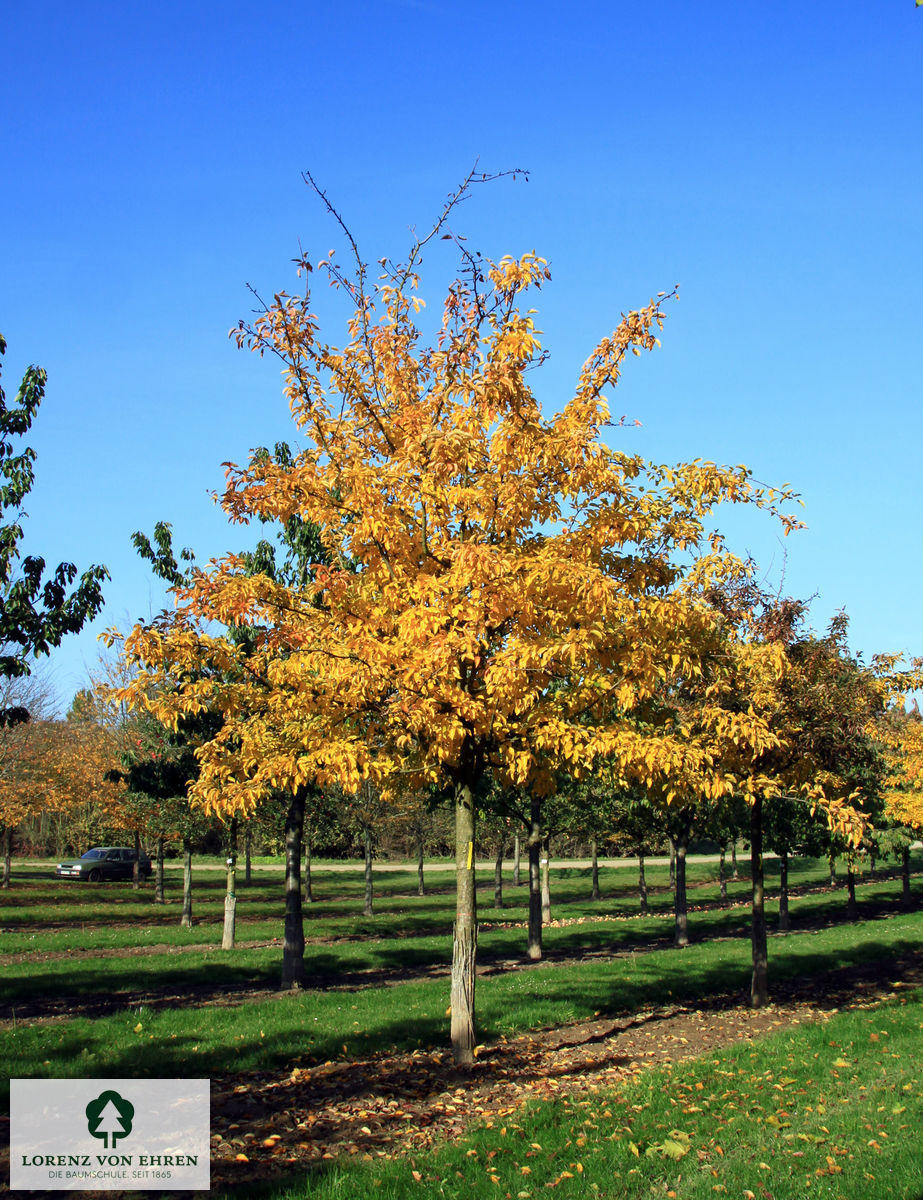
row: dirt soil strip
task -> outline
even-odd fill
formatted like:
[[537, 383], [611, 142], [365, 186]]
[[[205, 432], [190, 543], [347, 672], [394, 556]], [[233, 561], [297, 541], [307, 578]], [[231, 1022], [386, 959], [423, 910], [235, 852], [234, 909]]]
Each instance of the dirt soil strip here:
[[775, 990], [776, 1002], [759, 1011], [747, 1008], [738, 997], [712, 997], [697, 1009], [672, 1006], [617, 1019], [587, 1021], [506, 1040], [482, 1051], [473, 1067], [455, 1067], [446, 1052], [422, 1051], [292, 1069], [283, 1073], [255, 1073], [212, 1079], [212, 1187], [225, 1186], [297, 1176], [320, 1160], [357, 1155], [366, 1158], [401, 1155], [460, 1135], [471, 1121], [509, 1118], [527, 1101], [617, 1087], [648, 1067], [690, 1059], [742, 1040], [749, 1040], [791, 1025], [822, 1019], [843, 1007], [872, 1006], [901, 986], [923, 986], [923, 955], [848, 968]]

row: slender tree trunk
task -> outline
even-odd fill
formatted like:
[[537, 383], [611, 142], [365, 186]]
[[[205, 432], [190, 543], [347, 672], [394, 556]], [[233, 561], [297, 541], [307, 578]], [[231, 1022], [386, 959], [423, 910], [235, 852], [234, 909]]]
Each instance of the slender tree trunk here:
[[739, 866], [737, 856], [737, 844], [735, 838], [731, 843], [732, 875], [735, 881], [739, 880]]
[[684, 829], [678, 835], [671, 839], [671, 847], [674, 851], [675, 874], [674, 879], [674, 907], [675, 919], [674, 944], [678, 949], [689, 945], [686, 876], [686, 857], [688, 845], [688, 830]]
[[513, 883], [516, 888], [521, 885], [521, 841], [520, 836], [517, 832], [514, 839], [514, 850]]
[[496, 849], [495, 867], [494, 888], [494, 908], [503, 908], [503, 857], [505, 845], [503, 837], [499, 837]]
[[752, 919], [751, 935], [752, 957], [751, 1008], [759, 1008], [768, 1003], [768, 956], [762, 847], [763, 834], [762, 827], [762, 797], [758, 796], [752, 803], [750, 815], [751, 839]]
[[285, 824], [285, 910], [281, 988], [295, 990], [301, 988], [305, 982], [304, 965], [304, 935], [301, 874], [302, 843], [304, 824], [306, 794], [304, 788], [298, 788], [291, 793]]
[[425, 896], [424, 875], [424, 835], [422, 829], [418, 831], [417, 844], [417, 863], [418, 885], [418, 896]]
[[676, 855], [674, 842], [672, 837], [668, 837], [669, 848], [670, 852], [669, 873], [669, 886], [675, 890], [676, 880]]
[[543, 926], [549, 926], [551, 922], [550, 864], [550, 836], [545, 836], [542, 846], [541, 879], [541, 894], [542, 922]]
[[597, 901], [600, 899], [598, 858], [598, 850], [597, 839], [594, 837], [591, 841], [591, 856], [592, 860], [591, 873], [592, 877], [591, 896], [592, 900]]
[[234, 948], [236, 935], [236, 867], [238, 832], [238, 818], [231, 818], [229, 831], [227, 865], [226, 889], [222, 949], [229, 950]]
[[192, 844], [189, 838], [184, 838], [183, 843], [183, 905], [181, 919], [181, 926], [188, 928], [193, 927], [192, 904]]
[[134, 830], [134, 859], [132, 873], [133, 889], [136, 891], [140, 889], [140, 865], [141, 845], [140, 834], [138, 830]]
[[7, 890], [10, 886], [11, 878], [12, 831], [12, 827], [6, 824], [3, 834], [3, 864], [2, 881], [0, 881], [0, 887]]
[[836, 864], [836, 857], [835, 853], [832, 849], [828, 854], [829, 870], [829, 883], [831, 887], [837, 887]]
[[454, 930], [451, 988], [451, 1043], [455, 1064], [469, 1064], [473, 1062], [476, 1043], [475, 1006], [477, 931], [476, 884], [474, 852], [475, 838], [475, 806], [470, 782], [455, 785], [456, 915]]
[[726, 866], [726, 847], [722, 845], [719, 858], [719, 875], [720, 901], [722, 905], [726, 905], [728, 901]]
[[877, 858], [877, 852], [876, 847], [872, 845], [869, 851], [869, 870], [870, 876], [874, 874], [876, 868]]
[[645, 873], [645, 857], [642, 851], [639, 850], [638, 856], [639, 872], [638, 877], [639, 907], [640, 915], [647, 916], [649, 911], [648, 902], [648, 897]]
[[783, 850], [780, 855], [780, 887], [778, 929], [782, 932], [786, 932], [790, 929], [789, 908], [788, 872], [789, 857], [787, 851]]
[[910, 846], [904, 846], [902, 853], [902, 865], [901, 869], [902, 879], [902, 904], [904, 908], [911, 908], [910, 869]]
[[847, 867], [847, 920], [854, 921], [857, 919], [857, 909], [856, 896], [855, 875], [851, 861], [849, 861]]
[[304, 899], [305, 903], [313, 903], [315, 899], [312, 886], [312, 854], [311, 839], [306, 830], [304, 837]]
[[540, 960], [542, 956], [542, 929], [540, 863], [542, 838], [541, 833], [541, 800], [532, 796], [530, 808], [530, 828], [527, 840], [529, 867], [528, 944], [527, 952], [530, 960]]
[[165, 904], [164, 875], [164, 839], [161, 835], [157, 840], [157, 852], [155, 878], [155, 888], [154, 903]]
[[252, 865], [251, 861], [252, 843], [252, 832], [249, 820], [246, 825], [245, 836], [245, 872], [244, 879], [245, 885], [250, 886], [252, 881]]
[[373, 916], [373, 872], [372, 837], [370, 827], [366, 826], [364, 830], [364, 877], [365, 885], [363, 915], [368, 916]]

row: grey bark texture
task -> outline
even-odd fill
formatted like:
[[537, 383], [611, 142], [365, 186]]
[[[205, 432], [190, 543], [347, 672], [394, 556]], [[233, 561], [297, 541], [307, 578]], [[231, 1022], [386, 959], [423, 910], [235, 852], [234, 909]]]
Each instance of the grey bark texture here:
[[768, 979], [768, 953], [763, 862], [762, 799], [758, 796], [751, 805], [750, 818], [751, 846], [752, 912], [751, 933], [752, 969], [750, 1004], [754, 1008], [761, 1008], [769, 1002]]
[[186, 838], [183, 841], [183, 905], [181, 917], [181, 926], [191, 928], [193, 924], [192, 885], [192, 845], [190, 839]]
[[301, 988], [305, 982], [304, 963], [304, 934], [301, 877], [301, 863], [305, 808], [305, 791], [300, 788], [291, 793], [285, 821], [285, 908], [281, 988], [295, 990]]
[[451, 984], [451, 1042], [454, 1061], [460, 1065], [473, 1063], [476, 1043], [475, 1014], [475, 998], [477, 931], [476, 888], [474, 855], [475, 833], [475, 810], [472, 789], [468, 783], [459, 783], [455, 790], [456, 909], [454, 930]]

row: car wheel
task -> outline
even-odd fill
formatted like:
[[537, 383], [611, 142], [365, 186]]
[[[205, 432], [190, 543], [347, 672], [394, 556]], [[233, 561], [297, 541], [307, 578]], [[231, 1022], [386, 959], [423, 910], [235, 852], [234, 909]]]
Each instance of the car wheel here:
[[99, 882], [101, 878], [101, 872], [98, 868], [94, 868], [88, 873], [87, 877], [88, 881], [93, 882]]

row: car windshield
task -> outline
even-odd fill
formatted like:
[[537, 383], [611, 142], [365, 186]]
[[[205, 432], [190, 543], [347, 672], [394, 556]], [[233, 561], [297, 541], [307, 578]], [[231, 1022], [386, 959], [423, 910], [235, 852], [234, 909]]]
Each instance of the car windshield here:
[[82, 859], [100, 859], [105, 856], [105, 852], [100, 849], [90, 849], [81, 856]]

